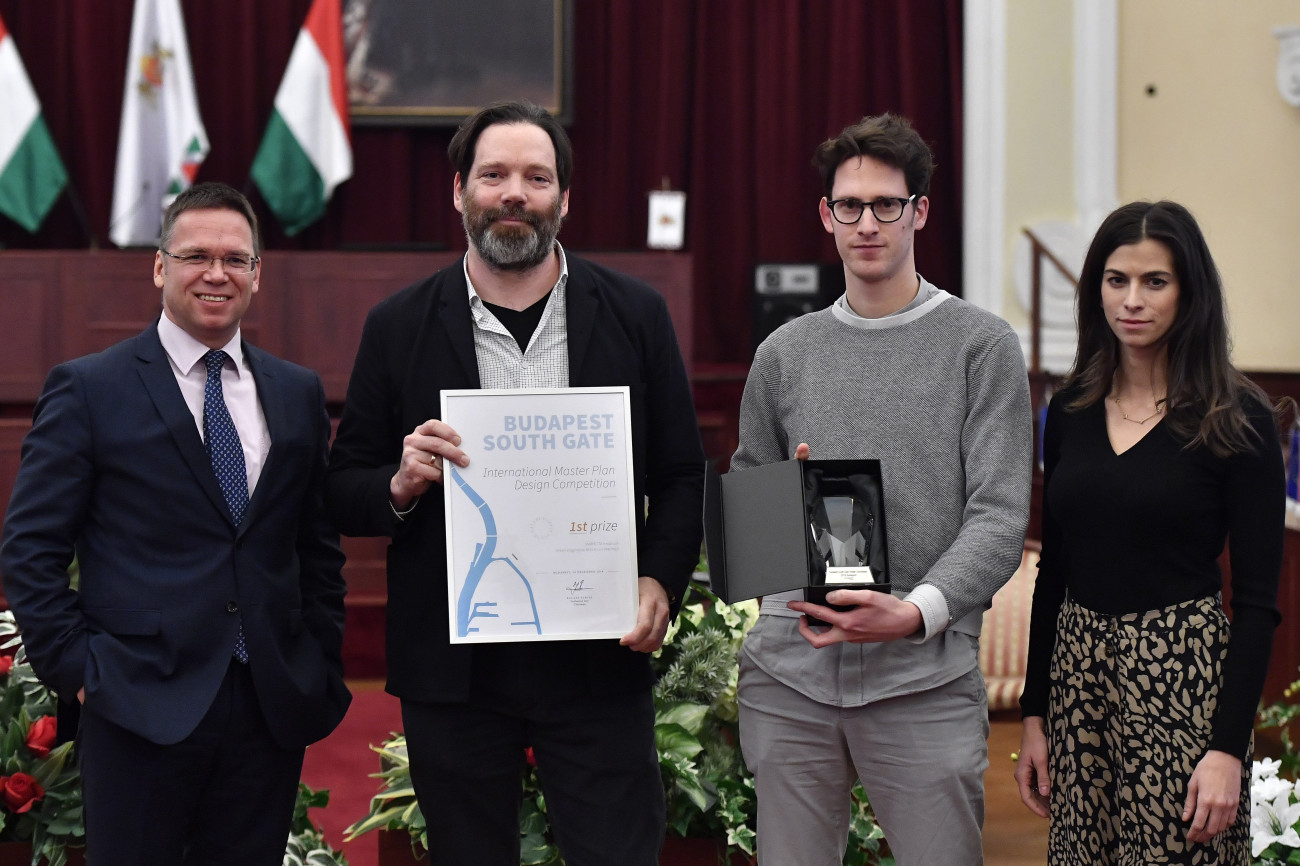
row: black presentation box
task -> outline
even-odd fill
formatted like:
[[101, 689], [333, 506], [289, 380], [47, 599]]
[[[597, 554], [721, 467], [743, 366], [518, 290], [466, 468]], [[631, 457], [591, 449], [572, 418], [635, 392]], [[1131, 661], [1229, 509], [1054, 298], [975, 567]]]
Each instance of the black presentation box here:
[[[706, 470], [704, 509], [705, 539], [712, 590], [727, 603], [804, 587], [807, 600], [824, 603], [826, 592], [836, 588], [890, 590], [880, 461], [866, 460], [791, 460], [721, 475], [710, 465]], [[842, 568], [853, 559], [862, 567]]]

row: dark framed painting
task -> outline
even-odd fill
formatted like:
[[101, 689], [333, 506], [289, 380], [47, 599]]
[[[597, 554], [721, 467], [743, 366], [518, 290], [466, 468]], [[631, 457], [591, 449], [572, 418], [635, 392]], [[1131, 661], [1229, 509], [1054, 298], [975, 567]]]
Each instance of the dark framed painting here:
[[344, 32], [351, 120], [356, 125], [454, 125], [486, 104], [500, 100], [524, 99], [537, 103], [566, 123], [571, 119], [571, 92], [572, 0], [344, 0]]

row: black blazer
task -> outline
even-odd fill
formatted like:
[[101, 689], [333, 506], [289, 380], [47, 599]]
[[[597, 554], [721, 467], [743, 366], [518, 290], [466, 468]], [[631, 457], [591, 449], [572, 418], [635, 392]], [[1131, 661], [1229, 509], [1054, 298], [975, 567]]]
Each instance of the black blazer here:
[[[327, 735], [341, 719], [351, 698], [342, 680], [343, 557], [320, 502], [329, 430], [320, 380], [314, 373], [243, 344], [273, 443], [242, 523], [235, 527], [194, 421], [154, 327], [105, 351], [60, 365], [50, 372], [22, 448], [22, 461], [5, 520], [0, 560], [6, 596], [24, 633], [25, 646], [37, 674], [67, 700], [84, 687], [86, 708], [160, 745], [178, 742], [192, 732], [210, 706], [230, 663], [241, 617], [254, 681], [271, 732], [285, 748], [298, 748]], [[75, 550], [80, 568], [80, 591], [70, 590], [67, 570]]]
[[[389, 481], [398, 468], [404, 437], [427, 419], [439, 418], [441, 390], [480, 387], [463, 263], [458, 262], [382, 301], [367, 316], [328, 470], [325, 505], [344, 535], [393, 537], [388, 552], [387, 656], [389, 692], [417, 701], [459, 701], [468, 697], [473, 646], [449, 644], [444, 509], [440, 490], [425, 496], [403, 523], [395, 519], [389, 503]], [[638, 516], [636, 529], [640, 575], [657, 578], [675, 599], [681, 599], [700, 553], [703, 455], [689, 384], [663, 297], [647, 285], [569, 254], [566, 305], [570, 385], [574, 387], [624, 385], [630, 387], [635, 493], [648, 499], [648, 514]], [[559, 677], [586, 676], [590, 688], [601, 693], [644, 688], [652, 679], [647, 657], [619, 645], [615, 639], [555, 642], [546, 649]]]

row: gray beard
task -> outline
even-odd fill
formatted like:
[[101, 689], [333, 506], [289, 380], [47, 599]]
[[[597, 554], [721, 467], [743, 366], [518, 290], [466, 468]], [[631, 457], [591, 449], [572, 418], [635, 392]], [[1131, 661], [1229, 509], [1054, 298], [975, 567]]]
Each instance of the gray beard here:
[[531, 214], [526, 218], [533, 231], [508, 229], [496, 230], [490, 220], [484, 224], [484, 219], [488, 214], [475, 214], [472, 222], [468, 209], [463, 215], [462, 219], [467, 239], [474, 247], [485, 263], [494, 269], [505, 271], [527, 271], [543, 263], [551, 254], [562, 221], [557, 203], [556, 211], [548, 217], [539, 218]]

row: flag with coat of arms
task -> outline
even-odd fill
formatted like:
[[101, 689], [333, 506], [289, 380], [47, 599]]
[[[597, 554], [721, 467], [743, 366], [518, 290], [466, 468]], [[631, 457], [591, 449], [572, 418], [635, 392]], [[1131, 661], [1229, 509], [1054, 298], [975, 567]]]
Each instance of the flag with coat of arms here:
[[135, 0], [118, 148], [109, 238], [120, 247], [157, 244], [164, 210], [175, 196], [191, 185], [210, 145], [199, 112], [180, 0]]

